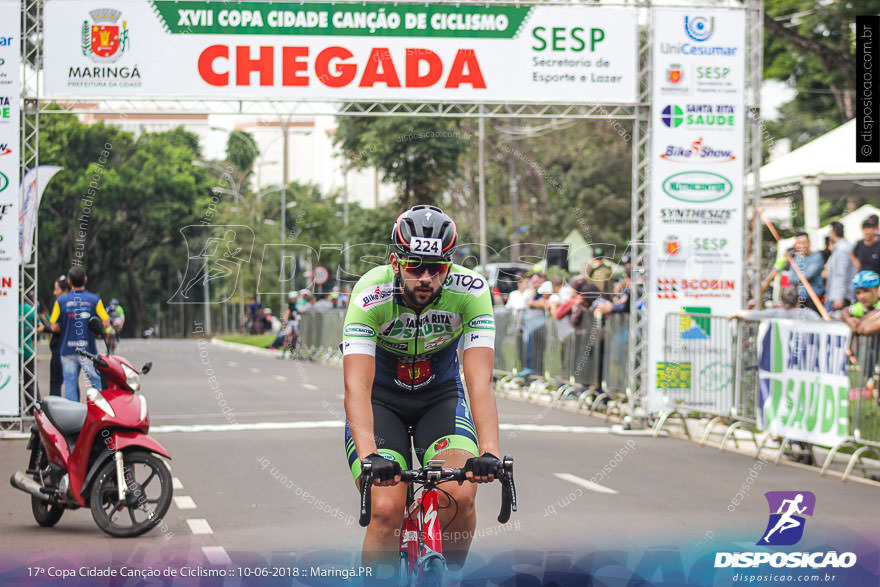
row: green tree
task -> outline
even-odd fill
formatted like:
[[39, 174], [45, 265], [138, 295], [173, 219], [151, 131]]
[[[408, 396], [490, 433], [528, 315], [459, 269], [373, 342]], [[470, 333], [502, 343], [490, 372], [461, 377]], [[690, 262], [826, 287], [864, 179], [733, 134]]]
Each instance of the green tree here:
[[196, 136], [181, 129], [163, 133], [143, 133], [136, 140], [132, 134], [103, 124], [85, 125], [72, 115], [52, 114], [42, 117], [40, 131], [40, 163], [58, 165], [64, 168], [48, 186], [40, 207], [38, 244], [40, 287], [44, 301], [48, 301], [52, 280], [76, 262], [83, 263], [89, 276], [89, 288], [108, 300], [117, 296], [126, 308], [127, 321], [135, 333], [147, 324], [147, 301], [166, 300], [176, 289], [177, 271], [186, 266], [186, 255], [178, 229], [186, 225], [198, 223], [209, 203], [211, 178], [205, 170], [191, 165], [198, 156]]
[[854, 30], [856, 15], [880, 13], [880, 0], [837, 0], [828, 2], [816, 0], [768, 0], [765, 4], [764, 78], [783, 81], [797, 91], [795, 98], [780, 109], [779, 121], [768, 123], [768, 130], [776, 136], [789, 137], [796, 147], [854, 117]]
[[468, 145], [461, 132], [459, 120], [453, 119], [414, 117], [356, 117], [346, 116], [340, 118], [334, 141], [343, 151], [351, 167], [358, 169], [374, 166], [381, 171], [385, 180], [397, 184], [400, 189], [399, 198], [401, 206], [406, 207], [421, 203], [438, 201], [459, 169], [459, 160]]

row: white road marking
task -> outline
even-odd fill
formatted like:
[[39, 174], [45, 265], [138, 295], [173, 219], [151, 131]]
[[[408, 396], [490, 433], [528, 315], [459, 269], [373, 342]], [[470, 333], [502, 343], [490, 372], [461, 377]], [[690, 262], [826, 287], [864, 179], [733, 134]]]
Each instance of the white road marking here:
[[237, 362], [233, 361], [227, 361], [227, 365], [230, 366], [234, 367], [238, 365]]
[[222, 546], [207, 546], [202, 547], [202, 551], [209, 564], [221, 566], [227, 566], [232, 564], [231, 559], [225, 550]]
[[213, 531], [206, 519], [198, 518], [194, 519], [185, 519], [193, 535], [204, 535], [213, 534]]
[[179, 478], [175, 477], [173, 477], [172, 481], [172, 485], [173, 489], [178, 490], [183, 489], [183, 485]]
[[[207, 424], [150, 426], [151, 433], [193, 432], [233, 432], [238, 431], [308, 429], [337, 428], [344, 428], [345, 422], [341, 420], [308, 420], [306, 421], [271, 422], [240, 423], [236, 424]], [[610, 428], [603, 427], [521, 424], [501, 424], [499, 429], [516, 431], [585, 434], [610, 434]]]
[[260, 369], [259, 368], [251, 367], [249, 370], [253, 373], [260, 373]]
[[287, 381], [287, 377], [282, 375], [274, 375], [273, 378], [279, 381], [283, 381], [281, 382]]
[[173, 500], [177, 508], [182, 510], [187, 509], [196, 509], [196, 505], [193, 499], [189, 496], [174, 496]]
[[600, 493], [615, 495], [619, 493], [618, 491], [590, 481], [569, 473], [553, 473], [557, 478], [579, 485], [589, 490]]
[[303, 382], [302, 387], [309, 390], [318, 390], [319, 388], [318, 386], [313, 384], [308, 383], [304, 383]]
[[150, 433], [175, 432], [220, 432], [266, 430], [312, 429], [325, 428], [344, 428], [344, 421], [332, 421], [306, 421], [284, 422], [265, 422], [230, 424], [175, 425], [151, 426]]
[[518, 424], [503, 423], [499, 425], [499, 430], [510, 430], [532, 432], [562, 432], [578, 434], [609, 434], [612, 430], [608, 427], [571, 426], [559, 425]]

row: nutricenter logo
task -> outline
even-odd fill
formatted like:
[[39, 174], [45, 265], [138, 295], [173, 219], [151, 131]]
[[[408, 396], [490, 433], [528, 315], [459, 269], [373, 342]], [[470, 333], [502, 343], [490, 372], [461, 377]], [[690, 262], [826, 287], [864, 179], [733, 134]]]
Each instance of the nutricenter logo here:
[[345, 327], [343, 334], [344, 336], [357, 337], [367, 337], [367, 338], [375, 336], [375, 331], [367, 325], [359, 323], [351, 323]]
[[[806, 521], [805, 516], [813, 516], [816, 502], [815, 494], [808, 491], [771, 491], [764, 494], [770, 509], [769, 519], [766, 528], [757, 544], [759, 546], [791, 546], [800, 541], [804, 532]], [[714, 564], [715, 568], [731, 567], [736, 568], [755, 568], [765, 564], [775, 568], [850, 568], [857, 563], [857, 554], [850, 552], [818, 551], [811, 552], [716, 552]]]
[[688, 171], [674, 174], [666, 178], [662, 183], [662, 189], [668, 196], [681, 201], [692, 203], [709, 203], [723, 199], [732, 193], [733, 187], [732, 182], [724, 176], [714, 173], [698, 171]]

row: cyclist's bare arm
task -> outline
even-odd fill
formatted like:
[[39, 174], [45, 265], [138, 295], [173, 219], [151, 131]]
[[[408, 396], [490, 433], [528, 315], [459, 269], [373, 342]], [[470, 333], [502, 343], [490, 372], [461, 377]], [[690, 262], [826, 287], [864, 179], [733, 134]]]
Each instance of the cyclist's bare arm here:
[[[373, 413], [371, 400], [372, 394], [372, 387], [375, 374], [375, 356], [360, 354], [352, 354], [343, 358], [345, 393], [344, 403], [347, 419], [357, 453], [361, 459], [378, 451], [374, 435]], [[376, 485], [395, 485], [400, 479], [399, 475], [392, 481], [380, 482], [376, 480]]]
[[[494, 349], [485, 347], [473, 347], [464, 351], [462, 361], [465, 380], [469, 396], [471, 409], [479, 443], [479, 454], [490, 453], [496, 456], [500, 456], [500, 451], [498, 433], [498, 417], [494, 393], [492, 387], [492, 376], [494, 360]], [[476, 478], [477, 482], [489, 482], [495, 478], [491, 476]], [[468, 479], [472, 478], [473, 474], [469, 472]]]

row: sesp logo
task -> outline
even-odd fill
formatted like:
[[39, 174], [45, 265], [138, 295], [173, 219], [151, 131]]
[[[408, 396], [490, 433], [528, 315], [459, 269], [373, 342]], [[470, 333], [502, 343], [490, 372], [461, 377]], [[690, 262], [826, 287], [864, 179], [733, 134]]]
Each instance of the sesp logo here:
[[756, 545], [786, 546], [794, 545], [802, 539], [805, 524], [805, 516], [812, 516], [814, 511], [816, 499], [814, 493], [807, 491], [773, 491], [765, 493], [770, 511], [769, 521], [762, 537]]
[[707, 41], [712, 35], [714, 31], [714, 17], [708, 18], [700, 16], [684, 16], [684, 26], [686, 34], [693, 40], [699, 42]]

